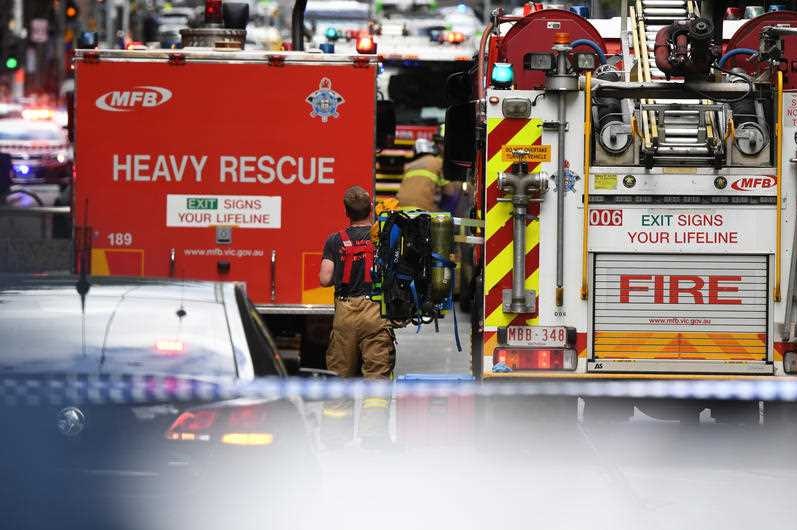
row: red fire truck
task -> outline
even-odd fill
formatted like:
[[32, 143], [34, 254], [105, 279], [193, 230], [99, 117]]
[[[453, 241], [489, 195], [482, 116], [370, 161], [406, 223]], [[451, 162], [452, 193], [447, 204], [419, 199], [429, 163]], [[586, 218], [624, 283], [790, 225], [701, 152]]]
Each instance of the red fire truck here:
[[310, 365], [320, 365], [332, 313], [333, 290], [319, 287], [318, 276], [324, 239], [347, 222], [341, 201], [344, 189], [356, 184], [373, 191], [374, 171], [377, 61], [374, 55], [337, 55], [316, 53], [247, 51], [234, 44], [237, 30], [220, 29], [215, 43], [174, 50], [80, 50], [76, 55], [76, 144], [75, 223], [93, 275], [132, 275], [246, 282], [248, 294], [277, 336], [290, 337]]
[[517, 17], [497, 12], [483, 36], [472, 92], [447, 111], [446, 168], [449, 175], [471, 180], [476, 189], [478, 216], [485, 221], [484, 243], [476, 248], [474, 264], [478, 272], [472, 363], [475, 375], [487, 378], [755, 378], [783, 376], [797, 372], [794, 342], [797, 261], [794, 256], [794, 168], [795, 48], [797, 12], [770, 13], [742, 24], [725, 47], [709, 13], [701, 16], [695, 2], [671, 2], [667, 9], [639, 0], [627, 6], [627, 46], [619, 61], [612, 61], [601, 34], [585, 19], [567, 11], [548, 9]]

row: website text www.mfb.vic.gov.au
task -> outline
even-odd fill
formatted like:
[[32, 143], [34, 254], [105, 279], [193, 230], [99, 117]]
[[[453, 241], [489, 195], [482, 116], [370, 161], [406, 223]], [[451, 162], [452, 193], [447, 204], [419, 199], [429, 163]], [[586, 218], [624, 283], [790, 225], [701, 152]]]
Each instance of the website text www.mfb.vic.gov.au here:
[[711, 324], [711, 319], [701, 318], [673, 317], [659, 317], [657, 318], [650, 318], [648, 323], [655, 325], [674, 325], [697, 326], [705, 326]]
[[183, 254], [187, 256], [233, 257], [261, 257], [265, 255], [265, 252], [261, 249], [240, 249], [228, 248], [224, 249], [215, 247], [213, 248], [189, 249], [184, 249]]

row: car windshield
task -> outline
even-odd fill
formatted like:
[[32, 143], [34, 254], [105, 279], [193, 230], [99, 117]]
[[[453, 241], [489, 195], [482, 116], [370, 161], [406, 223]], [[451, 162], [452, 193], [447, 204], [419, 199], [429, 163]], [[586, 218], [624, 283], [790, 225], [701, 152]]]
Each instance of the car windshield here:
[[0, 366], [5, 371], [104, 374], [148, 374], [153, 373], [183, 375], [233, 376], [236, 372], [231, 343], [222, 304], [190, 300], [181, 301], [136, 298], [132, 296], [87, 296], [84, 309], [74, 292], [56, 290], [45, 294], [2, 292], [0, 298], [3, 314], [0, 324]]

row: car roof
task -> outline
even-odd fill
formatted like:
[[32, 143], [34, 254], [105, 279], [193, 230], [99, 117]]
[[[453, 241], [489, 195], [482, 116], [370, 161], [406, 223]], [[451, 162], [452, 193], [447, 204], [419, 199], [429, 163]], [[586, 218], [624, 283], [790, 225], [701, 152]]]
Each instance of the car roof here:
[[[91, 286], [86, 296], [91, 298], [106, 297], [137, 299], [177, 299], [213, 303], [223, 303], [225, 284], [231, 288], [233, 284], [197, 281], [131, 277], [118, 277], [96, 276], [88, 279]], [[75, 288], [79, 278], [73, 275], [0, 274], [0, 291], [5, 296], [16, 294], [25, 295], [45, 294], [49, 296], [80, 297], [79, 292]]]

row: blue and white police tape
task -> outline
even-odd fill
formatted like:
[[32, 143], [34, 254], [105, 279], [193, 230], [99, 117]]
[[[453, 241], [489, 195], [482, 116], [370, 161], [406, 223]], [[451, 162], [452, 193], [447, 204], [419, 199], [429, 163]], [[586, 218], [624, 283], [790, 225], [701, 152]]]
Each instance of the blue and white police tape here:
[[66, 404], [112, 405], [176, 402], [212, 402], [239, 398], [260, 399], [301, 398], [307, 400], [361, 399], [365, 397], [406, 398], [451, 397], [522, 397], [549, 396], [723, 400], [797, 401], [797, 379], [727, 380], [627, 380], [492, 382], [456, 381], [380, 381], [357, 379], [301, 379], [265, 378], [244, 382], [213, 378], [189, 378], [154, 376], [88, 376], [6, 377], [0, 380], [0, 406], [58, 406]]

